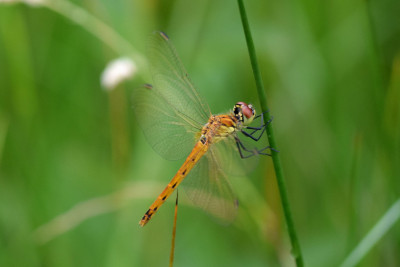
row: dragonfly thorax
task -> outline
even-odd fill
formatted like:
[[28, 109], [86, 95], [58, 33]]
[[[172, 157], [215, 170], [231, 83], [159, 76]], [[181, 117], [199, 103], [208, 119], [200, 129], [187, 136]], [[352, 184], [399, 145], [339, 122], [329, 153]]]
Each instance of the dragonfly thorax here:
[[204, 144], [209, 143], [207, 144], [215, 143], [228, 136], [235, 132], [241, 124], [236, 117], [232, 114], [224, 114], [220, 115], [214, 115], [209, 118], [208, 122], [204, 125], [200, 134], [200, 141]]

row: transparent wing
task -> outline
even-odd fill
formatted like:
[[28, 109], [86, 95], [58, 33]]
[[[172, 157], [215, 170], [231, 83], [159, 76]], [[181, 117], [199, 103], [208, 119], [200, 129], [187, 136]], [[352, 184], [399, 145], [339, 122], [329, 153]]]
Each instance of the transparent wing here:
[[230, 184], [225, 174], [220, 167], [218, 159], [212, 148], [210, 149], [205, 156], [200, 159], [198, 163], [188, 175], [182, 184], [189, 199], [196, 205], [212, 215], [224, 224], [229, 224], [234, 220], [237, 214], [238, 203]]
[[154, 86], [158, 92], [168, 104], [172, 106], [178, 111], [186, 115], [193, 120], [200, 124], [205, 124], [210, 116], [211, 114], [209, 107], [196, 90], [191, 81], [181, 61], [178, 56], [174, 47], [165, 33], [160, 32], [156, 32], [149, 38], [148, 54], [150, 62], [150, 68], [153, 80]]
[[[247, 174], [254, 170], [258, 164], [259, 160], [259, 155], [255, 155], [247, 158], [242, 158], [239, 151], [235, 139], [235, 135], [239, 138], [244, 146], [249, 150], [255, 151], [257, 145], [254, 141], [242, 136], [238, 136], [235, 132], [234, 134], [223, 139], [219, 142], [213, 145], [214, 156], [218, 159], [219, 164], [224, 171], [229, 175], [234, 175], [238, 176]], [[243, 155], [246, 156], [250, 154], [250, 152], [244, 151], [242, 150]]]
[[174, 106], [169, 105], [163, 97], [155, 88], [148, 85], [149, 86], [134, 89], [132, 100], [135, 116], [140, 126], [143, 131], [148, 142], [156, 152], [166, 159], [175, 160], [182, 158], [188, 155], [196, 142], [195, 138], [196, 134], [201, 130], [202, 126], [174, 108]]
[[[237, 213], [238, 203], [230, 184], [226, 174], [233, 175], [245, 175], [252, 171], [257, 165], [259, 161], [259, 155], [255, 154], [254, 156], [247, 158], [241, 158], [235, 139], [235, 136], [239, 138], [244, 146], [251, 151], [255, 151], [259, 149], [259, 145], [265, 145], [265, 142], [256, 141], [236, 133], [212, 145], [207, 153], [198, 163], [188, 175], [182, 184], [189, 198], [195, 204], [218, 219], [223, 223], [227, 224], [233, 221]], [[243, 151], [247, 156], [246, 151]]]
[[133, 106], [136, 117], [148, 141], [155, 151], [165, 158], [175, 160], [185, 157], [191, 150], [195, 142], [195, 134], [199, 132], [208, 119], [211, 114], [208, 106], [202, 99], [192, 84], [186, 71], [168, 37], [163, 32], [156, 32], [149, 38], [148, 49], [148, 55], [150, 63], [150, 68], [153, 80], [153, 86], [148, 85], [142, 88], [135, 89], [133, 93]]

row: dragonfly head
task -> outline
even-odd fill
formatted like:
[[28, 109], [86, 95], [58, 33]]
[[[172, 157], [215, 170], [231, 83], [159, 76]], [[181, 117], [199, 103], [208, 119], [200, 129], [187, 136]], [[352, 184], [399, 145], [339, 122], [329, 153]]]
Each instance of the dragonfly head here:
[[251, 104], [247, 104], [243, 102], [237, 102], [234, 107], [233, 109], [233, 113], [236, 118], [245, 125], [249, 125], [253, 120], [256, 114], [255, 110]]

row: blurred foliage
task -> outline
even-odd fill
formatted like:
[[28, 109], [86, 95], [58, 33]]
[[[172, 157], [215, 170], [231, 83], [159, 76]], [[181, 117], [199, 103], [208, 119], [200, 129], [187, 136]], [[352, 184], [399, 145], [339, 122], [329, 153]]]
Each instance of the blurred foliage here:
[[[138, 66], [139, 72], [132, 81], [110, 92], [101, 89], [100, 76], [108, 61], [124, 55], [107, 45], [71, 19], [83, 15], [78, 12], [66, 17], [46, 7], [21, 4], [5, 4], [1, 0], [0, 11], [0, 266], [167, 266], [169, 257], [174, 203], [172, 197], [145, 229], [138, 226], [139, 219], [182, 162], [169, 162], [160, 158], [145, 141], [130, 108], [130, 89], [148, 81], [148, 70], [144, 63]], [[295, 223], [307, 266], [337, 266], [343, 260], [400, 195], [400, 4], [399, 0], [367, 1], [301, 1], [245, 1], [272, 113]], [[238, 100], [257, 103], [255, 86], [237, 6], [235, 1], [116, 1], [74, 1], [77, 6], [107, 24], [136, 50], [133, 57], [144, 56], [147, 36], [154, 30], [163, 30], [169, 34], [194, 82], [215, 113], [227, 111]], [[235, 223], [227, 228], [217, 224], [203, 213], [183, 203], [179, 211], [175, 254], [175, 266], [293, 266], [270, 158], [264, 158], [256, 171], [247, 177], [232, 177], [242, 207]], [[400, 266], [400, 233], [398, 224], [368, 253], [359, 266]], [[39, 238], [45, 225], [64, 213], [70, 219], [58, 225], [62, 229], [46, 242]]]

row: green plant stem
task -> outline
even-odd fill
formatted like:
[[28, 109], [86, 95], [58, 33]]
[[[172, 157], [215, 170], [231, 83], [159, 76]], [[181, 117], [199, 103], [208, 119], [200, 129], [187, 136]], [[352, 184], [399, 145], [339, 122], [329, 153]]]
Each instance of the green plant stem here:
[[[272, 158], [281, 199], [282, 206], [284, 213], [287, 226], [292, 247], [292, 254], [295, 259], [297, 266], [303, 266], [303, 260], [300, 247], [291, 214], [290, 206], [287, 195], [283, 171], [280, 160], [279, 153], [271, 149]], [[267, 100], [263, 84], [256, 57], [255, 49], [252, 38], [244, 5], [242, 0], [238, 0], [238, 2], [241, 18], [245, 35], [249, 53], [258, 93], [261, 105], [262, 111], [265, 112], [264, 121], [266, 123], [272, 118], [268, 110]], [[268, 123], [267, 126], [267, 133], [270, 146], [277, 149], [277, 144], [275, 140], [272, 123]]]

